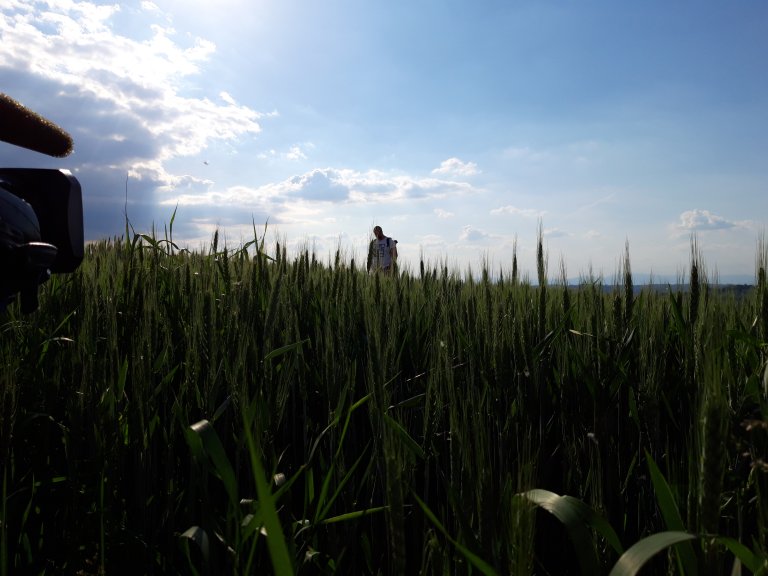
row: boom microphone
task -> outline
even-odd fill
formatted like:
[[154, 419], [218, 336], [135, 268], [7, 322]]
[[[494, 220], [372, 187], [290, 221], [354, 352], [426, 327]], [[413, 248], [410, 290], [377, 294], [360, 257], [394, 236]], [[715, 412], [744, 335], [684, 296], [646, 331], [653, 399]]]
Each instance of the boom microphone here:
[[73, 146], [72, 138], [63, 130], [55, 124], [28, 109], [4, 93], [0, 93], [0, 140], [54, 157], [65, 157], [71, 153]]

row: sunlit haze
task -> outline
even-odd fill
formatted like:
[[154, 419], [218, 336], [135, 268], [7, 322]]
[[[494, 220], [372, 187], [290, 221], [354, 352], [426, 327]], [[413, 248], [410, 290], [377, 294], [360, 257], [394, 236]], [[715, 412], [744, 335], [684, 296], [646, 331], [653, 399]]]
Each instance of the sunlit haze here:
[[293, 250], [310, 246], [323, 260], [340, 248], [347, 257], [363, 258], [374, 224], [397, 240], [402, 263], [415, 270], [421, 258], [465, 271], [509, 269], [515, 244], [521, 269], [535, 280], [537, 231], [542, 229], [551, 277], [614, 276], [627, 245], [635, 277], [673, 280], [687, 271], [694, 237], [709, 275], [725, 282], [753, 282], [757, 249], [768, 222], [768, 2], [753, 0], [735, 3], [703, 2], [392, 1], [133, 1], [111, 4], [73, 0], [4, 0], [0, 9], [0, 90], [65, 128], [75, 140], [75, 153], [61, 160], [0, 143], [0, 165], [67, 168], [82, 182], [87, 240], [123, 235], [127, 216], [136, 231], [163, 230], [174, 212], [173, 239], [194, 248], [209, 244], [215, 229], [234, 248], [266, 230], [267, 241], [283, 241]]

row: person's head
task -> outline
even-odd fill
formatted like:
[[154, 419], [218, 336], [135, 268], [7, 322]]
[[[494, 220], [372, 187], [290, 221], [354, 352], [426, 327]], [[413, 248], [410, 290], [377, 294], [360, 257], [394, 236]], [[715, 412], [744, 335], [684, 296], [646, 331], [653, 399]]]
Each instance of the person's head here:
[[377, 239], [382, 239], [384, 235], [383, 236], [383, 231], [381, 227], [379, 226], [375, 226], [373, 230], [374, 234], [375, 235]]

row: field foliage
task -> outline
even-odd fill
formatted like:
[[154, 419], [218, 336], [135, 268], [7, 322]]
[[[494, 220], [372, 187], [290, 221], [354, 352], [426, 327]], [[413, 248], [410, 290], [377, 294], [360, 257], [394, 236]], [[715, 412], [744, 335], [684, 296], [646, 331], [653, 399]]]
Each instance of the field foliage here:
[[766, 247], [758, 245], [755, 289], [739, 296], [710, 282], [694, 240], [686, 289], [652, 290], [633, 287], [628, 246], [620, 266], [621, 283], [610, 287], [591, 277], [575, 288], [550, 277], [541, 237], [535, 283], [520, 277], [515, 254], [507, 267], [463, 276], [438, 263], [392, 276], [372, 275], [340, 253], [324, 262], [308, 250], [291, 259], [279, 243], [266, 248], [262, 237], [234, 250], [219, 245], [217, 236], [206, 250], [190, 252], [154, 235], [130, 234], [88, 246], [85, 261], [75, 274], [52, 278], [42, 288], [40, 310], [25, 317], [14, 304], [0, 320], [0, 574], [581, 574], [630, 574], [643, 563], [643, 574], [721, 574], [764, 570], [768, 541], [768, 501], [766, 497], [768, 296]]

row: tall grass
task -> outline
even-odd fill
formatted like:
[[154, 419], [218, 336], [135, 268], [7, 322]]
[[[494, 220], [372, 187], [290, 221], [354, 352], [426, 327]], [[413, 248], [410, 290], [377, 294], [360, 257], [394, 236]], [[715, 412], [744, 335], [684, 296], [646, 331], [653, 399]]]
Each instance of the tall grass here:
[[[284, 245], [265, 246], [264, 236], [231, 250], [215, 235], [207, 251], [180, 251], [171, 235], [127, 234], [92, 245], [76, 274], [54, 278], [42, 288], [40, 311], [25, 317], [13, 306], [0, 324], [1, 573], [455, 574], [473, 571], [516, 574], [579, 574], [579, 557], [562, 525], [515, 495], [536, 488], [578, 497], [608, 520], [624, 547], [665, 528], [645, 454], [656, 462], [688, 531], [729, 536], [765, 555], [768, 516], [765, 471], [766, 349], [768, 322], [765, 243], [759, 244], [755, 288], [742, 295], [710, 287], [697, 244], [693, 241], [687, 290], [638, 288], [633, 285], [628, 244], [620, 266], [621, 283], [608, 287], [593, 277], [568, 287], [565, 262], [558, 282], [549, 280], [547, 255], [539, 232], [535, 286], [520, 275], [515, 248], [509, 274], [503, 270], [495, 282], [486, 263], [478, 276], [461, 277], [445, 265], [420, 262], [418, 275], [372, 276], [338, 251], [326, 265], [307, 249], [289, 259]], [[601, 570], [607, 572], [617, 559], [616, 547], [597, 532], [590, 543]], [[711, 538], [697, 550], [700, 566], [723, 568], [727, 553]], [[655, 560], [647, 569], [663, 575], [676, 565], [673, 555]]]

